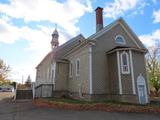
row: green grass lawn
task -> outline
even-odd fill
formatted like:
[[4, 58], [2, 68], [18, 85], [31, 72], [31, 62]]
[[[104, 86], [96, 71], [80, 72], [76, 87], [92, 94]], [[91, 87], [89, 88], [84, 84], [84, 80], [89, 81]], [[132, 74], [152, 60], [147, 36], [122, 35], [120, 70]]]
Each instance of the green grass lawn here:
[[99, 103], [107, 105], [118, 106], [144, 106], [142, 107], [146, 106], [151, 107], [157, 107], [155, 108], [159, 107], [160, 109], [160, 104], [158, 103], [151, 102], [151, 103], [143, 105], [131, 103], [124, 102], [110, 101], [88, 101], [75, 99], [67, 98], [43, 98], [44, 101], [53, 102], [59, 103], [63, 103], [66, 104], [64, 103], [73, 104], [95, 104]]
[[65, 103], [78, 104], [92, 104], [97, 102], [93, 101], [90, 101], [80, 100], [68, 98], [45, 98], [43, 99], [51, 102], [56, 102]]
[[57, 108], [63, 109], [76, 110], [97, 110], [111, 112], [138, 112], [155, 113], [160, 113], [160, 104], [154, 103], [153, 102], [149, 104], [142, 105], [138, 104], [126, 103], [122, 102], [108, 101], [91, 101], [79, 100], [68, 98], [40, 98], [42, 99], [37, 99], [35, 100], [35, 104], [40, 105], [38, 106], [43, 106]]

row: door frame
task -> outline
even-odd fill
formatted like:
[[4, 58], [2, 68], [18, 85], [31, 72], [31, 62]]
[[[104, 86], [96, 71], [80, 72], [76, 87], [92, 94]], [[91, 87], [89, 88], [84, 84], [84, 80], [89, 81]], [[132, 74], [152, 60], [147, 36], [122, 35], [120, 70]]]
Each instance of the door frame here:
[[[141, 104], [145, 104], [148, 103], [148, 96], [147, 91], [146, 82], [143, 76], [142, 75], [141, 73], [137, 78], [137, 87], [138, 95], [139, 103]], [[144, 86], [145, 102], [143, 103], [142, 103], [140, 99], [140, 95], [139, 86]]]

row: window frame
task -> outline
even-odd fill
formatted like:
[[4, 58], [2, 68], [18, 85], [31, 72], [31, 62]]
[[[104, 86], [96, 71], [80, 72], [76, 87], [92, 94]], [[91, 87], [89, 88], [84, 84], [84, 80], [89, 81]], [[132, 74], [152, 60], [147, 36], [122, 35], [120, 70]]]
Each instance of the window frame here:
[[71, 60], [69, 67], [69, 77], [72, 77], [73, 75], [73, 64]]
[[[125, 51], [123, 51], [120, 56], [121, 60], [121, 70], [122, 74], [130, 74], [130, 69], [129, 60], [129, 56], [127, 52]], [[127, 65], [122, 64], [124, 63], [123, 60], [123, 55], [126, 55], [126, 61]], [[126, 72], [124, 67], [127, 67], [127, 71]]]
[[50, 75], [50, 68], [48, 66], [47, 75], [47, 79], [49, 79]]
[[[119, 34], [120, 35], [116, 35], [115, 40], [116, 43], [125, 45], [126, 43], [126, 41], [123, 36]], [[119, 42], [118, 43], [117, 38], [120, 37], [122, 38], [123, 42]]]
[[56, 73], [56, 69], [57, 65], [56, 67], [57, 63], [55, 62], [51, 64], [51, 71], [50, 69], [51, 75], [51, 79], [53, 82], [54, 85], [55, 83]]
[[[80, 76], [80, 59], [78, 58], [77, 57], [76, 62], [76, 76]], [[78, 68], [78, 64], [77, 64], [79, 61], [79, 71], [77, 68]]]

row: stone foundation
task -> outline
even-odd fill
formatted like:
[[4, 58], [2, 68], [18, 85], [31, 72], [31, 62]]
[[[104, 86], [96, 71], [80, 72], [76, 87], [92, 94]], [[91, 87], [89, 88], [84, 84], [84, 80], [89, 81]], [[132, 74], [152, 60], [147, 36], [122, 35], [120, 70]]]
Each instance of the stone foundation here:
[[80, 94], [77, 92], [60, 91], [53, 91], [53, 94], [51, 94], [52, 93], [50, 89], [50, 95], [48, 96], [43, 94], [43, 96], [38, 96], [41, 97], [48, 97], [63, 98], [70, 98], [83, 100], [92, 101], [108, 101], [106, 100], [111, 101], [123, 102], [132, 103], [139, 104], [138, 96], [136, 95], [122, 94], [124, 95], [118, 95], [114, 94], [116, 95], [106, 94], [92, 94], [92, 95], [85, 93]]
[[68, 94], [70, 98], [77, 99], [81, 99], [91, 101], [108, 101], [106, 100], [111, 101], [123, 102], [132, 103], [139, 104], [138, 96], [134, 95], [117, 95], [103, 94], [94, 94], [90, 95], [90, 94], [83, 93], [81, 97], [78, 93], [70, 93]]

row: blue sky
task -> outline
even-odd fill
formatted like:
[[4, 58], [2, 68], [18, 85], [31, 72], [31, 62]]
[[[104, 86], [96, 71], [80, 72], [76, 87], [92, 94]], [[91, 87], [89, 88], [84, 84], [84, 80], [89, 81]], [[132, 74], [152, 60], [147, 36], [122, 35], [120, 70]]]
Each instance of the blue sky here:
[[57, 24], [57, 28], [60, 35], [59, 41], [61, 45], [62, 44], [80, 33], [87, 37], [95, 33], [95, 10], [97, 6], [104, 7], [103, 11], [104, 27], [118, 18], [123, 17], [124, 19], [144, 44], [148, 47], [155, 46], [160, 40], [160, 2], [157, 0], [0, 0], [0, 58], [4, 60], [8, 64], [11, 66], [12, 70], [11, 78], [16, 81], [22, 82], [22, 75], [25, 80], [29, 74], [34, 82], [36, 73], [35, 68], [42, 59], [51, 49], [50, 43], [51, 39], [51, 35], [55, 27], [55, 24]]

